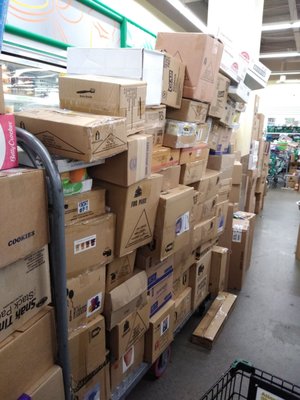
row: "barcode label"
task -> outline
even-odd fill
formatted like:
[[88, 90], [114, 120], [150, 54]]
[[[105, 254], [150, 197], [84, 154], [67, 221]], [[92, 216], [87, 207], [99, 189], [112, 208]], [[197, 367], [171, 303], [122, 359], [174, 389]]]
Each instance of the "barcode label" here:
[[84, 213], [88, 212], [90, 208], [89, 207], [89, 200], [83, 200], [85, 201], [78, 202], [78, 213], [79, 215]]
[[242, 227], [237, 225], [238, 226], [234, 226], [232, 236], [232, 242], [236, 242], [240, 243], [242, 240]]

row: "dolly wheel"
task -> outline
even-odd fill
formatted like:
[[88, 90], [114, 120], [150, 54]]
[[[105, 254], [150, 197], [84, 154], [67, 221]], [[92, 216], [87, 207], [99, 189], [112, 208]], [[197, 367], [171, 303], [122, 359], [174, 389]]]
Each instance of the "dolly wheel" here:
[[166, 370], [171, 357], [171, 346], [169, 346], [160, 356], [154, 363], [152, 366], [152, 372], [157, 379], [161, 377], [164, 373]]

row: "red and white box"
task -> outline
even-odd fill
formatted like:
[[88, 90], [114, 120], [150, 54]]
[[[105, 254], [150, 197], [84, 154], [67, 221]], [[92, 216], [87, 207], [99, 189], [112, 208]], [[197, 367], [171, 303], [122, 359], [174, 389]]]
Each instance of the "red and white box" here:
[[18, 160], [17, 145], [15, 124], [15, 120], [13, 114], [4, 114], [0, 116], [0, 170], [8, 169], [13, 168], [18, 166]]

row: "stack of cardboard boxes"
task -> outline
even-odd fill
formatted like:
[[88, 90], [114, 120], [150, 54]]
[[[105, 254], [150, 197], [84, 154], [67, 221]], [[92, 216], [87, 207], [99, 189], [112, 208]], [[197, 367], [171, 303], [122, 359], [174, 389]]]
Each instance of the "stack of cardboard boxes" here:
[[[0, 285], [1, 289], [0, 310], [0, 355], [1, 365], [0, 388], [0, 397], [13, 400], [26, 395], [33, 399], [40, 398], [46, 393], [57, 399], [64, 400], [64, 390], [61, 369], [54, 364], [56, 355], [56, 348], [53, 310], [48, 305], [51, 301], [48, 248], [48, 219], [45, 181], [43, 171], [23, 168], [18, 168], [16, 137], [13, 115], [0, 115], [1, 134], [8, 137], [7, 147], [3, 146], [0, 151], [5, 150], [6, 163], [1, 166], [6, 169], [0, 171], [0, 188], [2, 196], [2, 205], [0, 213], [1, 226], [0, 243]], [[27, 367], [30, 359], [30, 368]]]

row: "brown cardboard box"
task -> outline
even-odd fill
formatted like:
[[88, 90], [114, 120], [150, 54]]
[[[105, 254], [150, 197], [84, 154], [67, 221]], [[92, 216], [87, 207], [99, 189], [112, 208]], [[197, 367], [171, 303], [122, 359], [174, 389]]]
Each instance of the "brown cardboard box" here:
[[215, 195], [201, 204], [200, 218], [199, 222], [200, 222], [213, 218], [215, 215], [216, 217], [218, 199], [218, 195]]
[[191, 265], [195, 262], [195, 255], [196, 254], [192, 253], [192, 247], [190, 242], [189, 245], [181, 249], [174, 254], [174, 280], [176, 279], [189, 269]]
[[247, 176], [246, 192], [245, 199], [245, 208], [244, 206], [245, 211], [252, 213], [254, 212], [255, 204], [255, 193], [257, 177], [257, 170], [249, 170]]
[[128, 138], [128, 149], [127, 151], [110, 158], [106, 160], [104, 164], [93, 167], [89, 169], [89, 175], [92, 177], [122, 186], [129, 186], [139, 181], [149, 177], [151, 173], [152, 153], [152, 136], [144, 134], [136, 134]]
[[118, 360], [112, 363], [110, 368], [111, 388], [113, 392], [116, 388], [128, 375], [136, 370], [139, 365], [143, 362], [144, 348], [144, 335], [142, 338], [129, 348], [129, 350]]
[[251, 260], [252, 248], [253, 243], [255, 226], [256, 220], [256, 215], [253, 213], [239, 211], [234, 213], [234, 216], [238, 218], [247, 220], [249, 223], [249, 234], [248, 247], [246, 263], [247, 268], [249, 268]]
[[151, 169], [152, 173], [155, 173], [160, 171], [164, 168], [166, 168], [170, 166], [169, 161], [170, 163], [171, 152], [171, 148], [162, 146], [158, 146], [153, 148], [152, 157], [152, 164]]
[[37, 381], [28, 389], [26, 391], [25, 395], [27, 395], [29, 400], [63, 400], [65, 399], [63, 379], [62, 372], [61, 368], [56, 365], [52, 367]]
[[264, 197], [263, 193], [255, 193], [255, 214], [259, 214], [262, 210], [263, 209]]
[[236, 161], [234, 163], [233, 169], [232, 180], [232, 184], [235, 185], [240, 185], [242, 180], [242, 164], [240, 162]]
[[110, 330], [125, 318], [147, 303], [147, 276], [144, 271], [140, 271], [117, 287], [106, 294], [105, 298], [104, 311], [106, 325], [106, 329]]
[[106, 116], [93, 115], [57, 109], [49, 109], [39, 108], [15, 113], [16, 124], [32, 133], [38, 137], [48, 149], [50, 153], [68, 158], [90, 162], [117, 154], [127, 149], [127, 136], [125, 122], [125, 118]]
[[192, 245], [194, 250], [202, 244], [217, 236], [217, 219], [218, 218], [214, 217], [210, 219], [199, 223], [194, 226], [192, 238]]
[[231, 135], [232, 133], [231, 129], [230, 129], [219, 124], [215, 122], [216, 123], [213, 123], [210, 131], [208, 137], [208, 141], [207, 143], [210, 149], [216, 154], [222, 154], [228, 152], [231, 139]]
[[66, 249], [67, 277], [75, 276], [89, 268], [95, 265], [110, 263], [113, 260], [114, 248], [115, 223], [116, 219], [114, 214], [109, 213], [102, 216], [96, 217], [86, 221], [82, 221], [65, 227]]
[[184, 290], [188, 287], [189, 283], [189, 269], [188, 269], [181, 275], [176, 279], [173, 279], [173, 295], [172, 297], [174, 300], [178, 298]]
[[203, 160], [198, 160], [181, 166], [180, 183], [186, 185], [191, 184], [197, 182], [202, 178], [205, 171], [205, 161]]
[[165, 54], [164, 57], [163, 80], [162, 96], [161, 103], [174, 108], [178, 109], [181, 107], [181, 103], [185, 73], [185, 65], [177, 58], [173, 57], [169, 54]]
[[98, 76], [78, 75], [63, 75], [59, 77], [59, 86], [60, 108], [90, 113], [114, 116], [126, 117], [126, 126], [128, 135], [144, 130], [145, 116], [146, 82], [128, 79]]
[[217, 80], [217, 84], [209, 109], [208, 114], [213, 117], [220, 118], [222, 118], [225, 107], [227, 103], [228, 93], [228, 89], [230, 84], [230, 80], [226, 77], [224, 76], [220, 73], [218, 73]]
[[113, 328], [109, 333], [109, 337], [110, 349], [112, 355], [115, 359], [119, 359], [138, 341], [143, 337], [147, 330], [149, 326], [150, 305], [151, 304], [147, 302], [144, 306], [130, 314]]
[[264, 191], [266, 184], [266, 175], [264, 174], [262, 175], [260, 175], [262, 176], [258, 178], [256, 184], [255, 193], [264, 193]]
[[220, 123], [230, 128], [232, 127], [235, 114], [235, 102], [231, 100], [228, 98], [227, 102], [223, 111], [222, 117], [220, 119]]
[[193, 228], [195, 224], [199, 223], [201, 221], [201, 217], [203, 209], [203, 203], [200, 202], [200, 194], [198, 191], [194, 190], [193, 197], [193, 205], [191, 211], [191, 224], [192, 228]]
[[86, 380], [89, 375], [94, 373], [105, 360], [106, 356], [105, 341], [105, 322], [103, 316], [98, 315], [96, 319], [88, 323], [83, 327], [71, 333], [68, 340], [69, 356], [71, 373], [71, 386], [74, 390], [76, 392], [81, 382]]
[[208, 110], [208, 104], [183, 98], [180, 109], [177, 110], [169, 108], [167, 110], [167, 118], [177, 120], [190, 122], [201, 123], [205, 123]]
[[217, 75], [219, 70], [223, 49], [223, 45], [217, 40], [208, 35], [199, 33], [173, 33], [159, 32], [157, 36], [156, 45], [156, 49], [163, 50], [180, 59], [186, 66], [186, 73], [183, 93], [183, 97], [211, 103], [216, 87], [217, 81]]
[[106, 203], [117, 216], [117, 220], [115, 240], [115, 254], [119, 257], [126, 255], [139, 247], [148, 243], [152, 240], [156, 214], [162, 183], [162, 175], [151, 175], [150, 177], [126, 188], [105, 182], [101, 182], [101, 186], [106, 187], [107, 198]]
[[153, 140], [153, 146], [162, 145], [163, 141], [163, 137], [165, 128], [166, 112], [166, 105], [160, 105], [158, 106], [146, 107], [145, 116], [145, 133], [151, 135]]
[[198, 124], [197, 125], [197, 131], [196, 144], [201, 143], [205, 143], [207, 144], [211, 128], [211, 124], [208, 119], [207, 121], [209, 122]]
[[206, 200], [212, 197], [217, 194], [218, 194], [220, 182], [220, 173], [221, 172], [208, 169], [207, 168], [202, 178], [199, 182], [193, 184], [194, 189], [198, 191], [200, 195], [199, 201], [203, 203]]
[[193, 189], [187, 186], [179, 185], [178, 187], [161, 193], [157, 210], [156, 220], [154, 234], [154, 239], [156, 248], [159, 253], [159, 257], [162, 261], [164, 259], [186, 245], [187, 245], [190, 239], [190, 213], [193, 202]]
[[214, 246], [212, 249], [211, 266], [210, 270], [209, 287], [209, 291], [212, 296], [217, 296], [220, 291], [224, 291], [225, 287], [226, 267], [227, 263], [227, 259], [229, 256], [227, 248], [222, 247], [218, 246]]
[[225, 229], [225, 226], [227, 217], [229, 201], [227, 200], [217, 204], [216, 209], [216, 214], [217, 222], [216, 221], [217, 228], [217, 232], [219, 236]]
[[172, 299], [165, 304], [163, 308], [150, 319], [150, 325], [148, 330], [145, 336], [145, 350], [144, 357], [145, 361], [150, 363], [154, 363], [157, 359], [167, 348], [173, 340], [174, 322], [174, 317], [175, 303]]
[[102, 312], [104, 307], [105, 285], [105, 277], [106, 265], [101, 265], [103, 266], [96, 267], [91, 270], [86, 271], [75, 277], [67, 280], [67, 296], [68, 318], [68, 325], [69, 331], [72, 331], [87, 324], [90, 320], [94, 318]]
[[0, 187], [1, 199], [0, 218], [1, 222], [0, 243], [0, 268], [12, 263], [45, 246], [48, 242], [48, 210], [46, 196], [46, 191], [43, 170], [16, 168], [14, 169], [0, 171]]
[[196, 142], [197, 132], [198, 127], [196, 123], [179, 121], [175, 120], [167, 119], [166, 123], [166, 127], [164, 136], [163, 145], [166, 146], [177, 149], [193, 147]]
[[[48, 308], [41, 311], [31, 319], [20, 329], [5, 339], [0, 346], [0, 395], [1, 399], [14, 400], [18, 398], [47, 372], [54, 364], [55, 347], [54, 326], [54, 319], [52, 309]], [[30, 359], [30, 368], [27, 366]]]
[[108, 400], [111, 398], [110, 387], [110, 365], [105, 361], [102, 365], [97, 368], [97, 372], [91, 377], [85, 385], [79, 387], [75, 394], [73, 391], [73, 396], [74, 400], [86, 400], [91, 398], [104, 400]]
[[224, 192], [229, 193], [231, 191], [232, 185], [232, 178], [225, 178], [227, 179], [222, 179], [220, 180], [219, 195]]
[[191, 310], [191, 302], [192, 298], [191, 297], [192, 291], [191, 287], [187, 287], [178, 297], [175, 301], [174, 320], [174, 331], [182, 324], [186, 317], [190, 314]]
[[203, 160], [205, 161], [205, 165], [204, 169], [206, 169], [209, 153], [209, 148], [208, 148], [206, 143], [196, 143], [194, 147], [182, 149], [180, 149], [180, 159], [179, 161], [180, 165], [185, 164], [199, 160]]
[[231, 177], [235, 160], [235, 154], [224, 154], [222, 155], [211, 155], [209, 156], [207, 168], [209, 169], [216, 170], [222, 172], [226, 171], [230, 171], [230, 176], [226, 177], [224, 176], [222, 177], [223, 179]]
[[2, 341], [13, 332], [21, 328], [24, 324], [44, 307], [51, 302], [50, 278], [49, 269], [48, 246], [44, 246], [43, 248], [30, 254], [26, 257], [0, 270], [0, 342]]
[[238, 203], [240, 202], [241, 192], [241, 185], [239, 184], [233, 184], [231, 188], [231, 190], [229, 194], [229, 201], [232, 203]]
[[70, 224], [93, 218], [100, 215], [105, 214], [105, 190], [101, 188], [94, 188], [93, 190], [86, 192], [70, 196], [66, 196], [64, 199], [65, 220], [65, 224]]
[[166, 168], [162, 169], [159, 173], [163, 176], [162, 189], [160, 189], [164, 192], [174, 188], [178, 186], [179, 185], [180, 171], [180, 165], [175, 165], [177, 166], [173, 166]]
[[106, 292], [109, 292], [131, 277], [133, 275], [134, 263], [135, 263], [136, 251], [134, 251], [120, 258], [115, 258], [112, 262], [107, 265], [106, 274]]
[[192, 289], [192, 310], [195, 310], [201, 303], [205, 299], [208, 294], [210, 270], [211, 260], [211, 256], [212, 252], [210, 250], [200, 258], [190, 269], [189, 281], [189, 285]]

